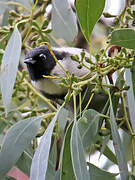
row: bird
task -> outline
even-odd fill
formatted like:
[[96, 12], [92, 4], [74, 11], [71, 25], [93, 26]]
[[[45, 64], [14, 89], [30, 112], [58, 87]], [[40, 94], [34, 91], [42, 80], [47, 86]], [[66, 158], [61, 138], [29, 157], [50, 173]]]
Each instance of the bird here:
[[[27, 66], [28, 72], [32, 83], [34, 87], [38, 90], [46, 97], [53, 100], [64, 99], [64, 98], [68, 91], [68, 89], [59, 85], [61, 81], [61, 79], [57, 78], [59, 79], [47, 78], [46, 76], [66, 77], [66, 75], [62, 68], [60, 66], [55, 60], [50, 51], [48, 47], [48, 45], [44, 45], [35, 48], [31, 50], [26, 54], [24, 62]], [[81, 53], [83, 52], [85, 53], [85, 57], [90, 57], [89, 53], [86, 50], [78, 48], [72, 47], [51, 47], [52, 50], [55, 56], [59, 62], [69, 74], [73, 75], [77, 77], [82, 77], [89, 73], [90, 73], [90, 69], [84, 66], [83, 65], [80, 69], [79, 62], [73, 60], [72, 58], [75, 54], [76, 55], [81, 58]], [[101, 104], [100, 102], [102, 102], [102, 104], [105, 104], [107, 97], [103, 93], [99, 93], [99, 96], [98, 94], [93, 98], [96, 100], [92, 100], [91, 104], [93, 109], [100, 109]], [[85, 107], [90, 97], [91, 93], [91, 85], [90, 88], [86, 90], [88, 91], [86, 98], [85, 104], [83, 106]], [[90, 64], [85, 61], [85, 65], [90, 66]], [[82, 94], [85, 94], [86, 88], [84, 88]], [[93, 57], [93, 62], [95, 61]], [[91, 76], [94, 74], [90, 75]], [[86, 77], [89, 78], [91, 77]]]

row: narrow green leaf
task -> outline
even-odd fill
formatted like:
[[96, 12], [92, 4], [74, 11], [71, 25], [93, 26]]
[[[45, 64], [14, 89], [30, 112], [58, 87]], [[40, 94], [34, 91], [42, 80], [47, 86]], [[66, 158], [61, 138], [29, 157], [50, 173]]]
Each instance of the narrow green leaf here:
[[96, 23], [99, 19], [102, 14], [102, 13], [104, 9], [105, 4], [105, 0], [77, 0], [76, 3], [76, 9], [80, 24], [82, 31], [84, 34], [84, 35], [88, 42], [90, 42], [90, 37], [93, 29]]
[[55, 179], [56, 174], [55, 167], [55, 166], [49, 159], [48, 164], [48, 165], [46, 173], [46, 178], [47, 180], [51, 180]]
[[21, 155], [22, 153], [27, 147], [30, 143], [31, 141], [36, 135], [40, 127], [40, 122], [41, 124], [42, 117], [32, 117], [34, 118], [29, 118], [25, 120], [23, 120], [17, 123], [9, 129], [5, 137], [3, 142], [2, 147], [0, 154], [0, 162], [3, 162], [1, 163], [0, 164], [0, 174], [1, 176], [7, 173], [11, 168], [17, 161]]
[[102, 154], [103, 154], [108, 143], [110, 139], [110, 135], [109, 135], [105, 137], [104, 137], [102, 141], [102, 147], [101, 145], [99, 160]]
[[135, 61], [133, 61], [131, 71], [132, 79], [132, 83], [134, 96], [135, 99]]
[[21, 40], [21, 36], [16, 26], [15, 28], [8, 43], [6, 47], [5, 52], [3, 56], [1, 68], [1, 77], [0, 81], [2, 96], [3, 103], [5, 107], [6, 112], [8, 112], [10, 106], [12, 95], [14, 85], [17, 73], [19, 61], [21, 50], [22, 43]]
[[89, 172], [87, 170], [87, 166], [85, 158], [85, 155], [82, 142], [79, 131], [77, 124], [77, 123], [75, 120], [72, 130], [71, 139], [70, 143], [71, 147], [71, 153], [72, 161], [75, 177], [75, 179], [80, 180], [86, 180], [90, 179]]
[[7, 125], [7, 123], [1, 120], [0, 123], [0, 135], [2, 133], [4, 129]]
[[75, 178], [73, 170], [71, 155], [70, 146], [70, 142], [72, 127], [73, 127], [72, 124], [71, 124], [68, 129], [66, 133], [64, 145], [63, 155], [62, 162], [62, 173], [61, 180], [67, 180], [71, 179], [74, 180]]
[[30, 169], [32, 161], [32, 157], [25, 151], [24, 151], [19, 159], [16, 164], [16, 166], [26, 174], [29, 176], [30, 174]]
[[90, 175], [90, 180], [115, 180], [115, 176], [119, 175], [117, 174], [110, 173], [102, 169], [101, 169], [90, 163], [88, 163]]
[[43, 135], [38, 147], [37, 148], [33, 158], [32, 163], [30, 174], [30, 179], [33, 180], [45, 180], [47, 170], [49, 155], [50, 150], [51, 142], [52, 135], [56, 120], [57, 120], [58, 113], [61, 111], [59, 110], [56, 114], [55, 116], [49, 125], [44, 134], [45, 135]]
[[67, 124], [67, 118], [69, 114], [69, 111], [67, 109], [63, 108], [62, 108], [58, 116], [58, 132], [60, 133], [64, 132], [66, 124]]
[[94, 143], [96, 135], [97, 135], [98, 131], [99, 124], [100, 114], [94, 110], [90, 109], [86, 111], [85, 112], [82, 116], [83, 117], [79, 119], [78, 124], [79, 131], [82, 139], [83, 145], [85, 149], [89, 147], [92, 143]]
[[125, 154], [127, 162], [128, 160], [129, 162], [132, 158], [132, 144], [133, 146], [132, 141], [132, 136], [128, 131], [126, 132], [125, 130], [121, 129], [121, 134], [122, 142]]
[[118, 164], [117, 161], [115, 154], [112, 152], [108, 146], [107, 145], [103, 153], [106, 157], [112, 161], [113, 163]]
[[129, 176], [127, 164], [125, 156], [123, 147], [121, 141], [117, 128], [117, 126], [114, 115], [113, 110], [112, 103], [110, 99], [110, 119], [111, 127], [113, 142], [116, 155], [118, 163], [120, 174], [122, 180], [128, 180], [129, 178]]
[[[53, 180], [60, 180], [61, 172], [59, 169], [58, 171], [56, 171], [55, 179]], [[48, 179], [47, 178], [47, 180], [48, 180]]]
[[[55, 171], [57, 170], [55, 169], [56, 167], [56, 159], [57, 157], [56, 156], [57, 154], [56, 153], [57, 149], [55, 150], [56, 141], [53, 146], [52, 148], [51, 146], [51, 152], [49, 156], [48, 165], [46, 173], [46, 180], [60, 180], [60, 178], [58, 178], [60, 175], [60, 170]], [[54, 156], [54, 160], [53, 158]]]
[[117, 160], [115, 155], [110, 149], [107, 145], [110, 139], [110, 135], [109, 135], [105, 137], [104, 138], [102, 142], [102, 146], [100, 150], [100, 158], [103, 153], [109, 160], [110, 160], [114, 163], [117, 164]]
[[52, 0], [52, 6], [53, 4], [52, 11], [52, 20], [51, 18], [52, 24], [52, 33], [54, 37], [58, 38], [62, 38], [68, 42], [69, 43], [73, 42], [73, 41], [76, 36], [78, 32], [77, 23], [75, 13], [73, 13], [73, 11], [68, 1], [66, 0]]
[[116, 81], [115, 86], [116, 86], [121, 89], [122, 89], [125, 83], [124, 74], [125, 71], [123, 71], [125, 70], [121, 71]]
[[132, 77], [130, 70], [131, 69], [127, 69], [126, 72], [126, 83], [129, 87], [130, 85], [130, 88], [127, 92], [128, 105], [129, 109], [128, 107], [129, 111], [131, 124], [134, 132], [135, 132], [135, 109], [134, 111], [135, 107], [135, 101], [134, 94], [133, 90]]
[[113, 45], [117, 45], [122, 47], [131, 49], [135, 49], [135, 42], [134, 44], [135, 40], [135, 31], [134, 29], [126, 28], [122, 28], [124, 29], [115, 30], [112, 32], [111, 37], [110, 43]]
[[49, 157], [49, 161], [50, 161], [54, 164], [56, 164], [57, 158], [57, 143], [55, 138], [53, 141], [53, 144], [51, 145], [51, 149]]

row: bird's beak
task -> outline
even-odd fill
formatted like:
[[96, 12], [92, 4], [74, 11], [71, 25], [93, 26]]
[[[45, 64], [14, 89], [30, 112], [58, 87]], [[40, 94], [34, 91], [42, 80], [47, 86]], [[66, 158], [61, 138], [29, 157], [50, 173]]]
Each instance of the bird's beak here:
[[32, 64], [30, 65], [35, 64], [36, 61], [35, 60], [31, 58], [28, 58], [24, 60], [24, 63], [28, 64]]

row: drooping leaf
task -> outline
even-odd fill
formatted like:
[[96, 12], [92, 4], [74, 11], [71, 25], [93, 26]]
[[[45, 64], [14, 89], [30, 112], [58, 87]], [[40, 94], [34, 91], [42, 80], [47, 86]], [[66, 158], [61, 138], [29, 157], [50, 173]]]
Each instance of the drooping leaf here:
[[135, 61], [133, 61], [131, 71], [132, 79], [132, 83], [134, 96], [135, 99]]
[[104, 151], [104, 155], [110, 160], [114, 163], [117, 164], [117, 160], [115, 155], [107, 145]]
[[70, 146], [70, 142], [72, 127], [73, 127], [72, 124], [71, 124], [68, 129], [66, 133], [64, 145], [63, 155], [62, 162], [62, 173], [61, 180], [67, 180], [71, 179], [74, 180], [75, 178], [73, 170], [71, 155]]
[[98, 132], [99, 123], [100, 115], [99, 113], [94, 110], [90, 109], [86, 111], [85, 112], [82, 116], [83, 117], [79, 119], [78, 124], [79, 131], [82, 139], [83, 145], [85, 149], [93, 143], [94, 143], [95, 138]]
[[131, 124], [134, 132], [135, 132], [135, 109], [134, 111], [135, 107], [135, 101], [133, 89], [132, 80], [132, 76], [129, 68], [128, 70], [127, 68], [126, 73], [126, 84], [130, 86], [130, 88], [127, 92], [128, 105], [129, 109], [128, 107], [129, 111]]
[[129, 178], [129, 176], [127, 164], [125, 156], [123, 147], [121, 141], [118, 130], [117, 131], [117, 126], [114, 115], [113, 110], [113, 108], [111, 100], [110, 101], [110, 120], [112, 135], [114, 147], [118, 163], [119, 171], [120, 171], [120, 175], [122, 180], [128, 180]]
[[61, 172], [59, 169], [58, 171], [56, 171], [55, 179], [53, 180], [60, 180]]
[[90, 180], [103, 180], [101, 179], [106, 180], [115, 180], [115, 176], [119, 175], [117, 174], [110, 173], [102, 169], [101, 169], [90, 163], [88, 163], [90, 175]]
[[116, 81], [115, 86], [116, 86], [121, 89], [122, 89], [125, 83], [124, 74], [125, 71], [123, 71], [125, 70], [121, 71]]
[[51, 161], [48, 161], [48, 165], [46, 175], [46, 179], [49, 180], [55, 179], [56, 174], [55, 167]]
[[53, 141], [53, 145], [52, 145], [49, 157], [49, 161], [51, 161], [51, 163], [56, 164], [57, 158], [57, 142], [55, 138]]
[[90, 42], [90, 37], [93, 29], [96, 23], [99, 19], [102, 14], [102, 13], [104, 9], [105, 4], [105, 0], [77, 0], [76, 3], [76, 7], [77, 13], [79, 20], [80, 25], [83, 33], [88, 42]]
[[70, 143], [71, 147], [71, 153], [73, 168], [75, 176], [75, 179], [80, 180], [86, 180], [90, 179], [89, 172], [87, 170], [87, 164], [85, 158], [85, 153], [84, 151], [82, 142], [78, 127], [77, 123], [75, 120], [72, 130], [71, 139]]
[[29, 155], [31, 154], [29, 154], [25, 151], [24, 151], [19, 159], [16, 164], [17, 167], [22, 171], [29, 176], [30, 174], [30, 169], [32, 161], [32, 156]]
[[[51, 179], [57, 180], [58, 176], [60, 176], [57, 174], [61, 173], [59, 171], [61, 170], [57, 170], [56, 172], [56, 164], [57, 152], [56, 141], [54, 141], [54, 143], [52, 147], [51, 146], [51, 151], [49, 156], [48, 165], [46, 173], [46, 179], [49, 180], [53, 180]], [[58, 179], [59, 180], [60, 180], [60, 178]]]
[[68, 1], [66, 0], [52, 0], [52, 6], [53, 4], [52, 13], [52, 21], [51, 19], [52, 25], [52, 33], [54, 37], [62, 39], [60, 38], [62, 38], [68, 42], [69, 43], [73, 42], [73, 41], [77, 34], [78, 33], [77, 22], [75, 15], [75, 13], [73, 13], [72, 9]]
[[42, 117], [32, 117], [34, 118], [29, 118], [25, 120], [23, 120], [17, 123], [9, 129], [7, 133], [3, 142], [0, 154], [0, 162], [3, 162], [1, 163], [0, 164], [0, 176], [1, 176], [7, 173], [11, 168], [17, 161], [23, 152], [27, 147], [30, 143], [31, 141], [36, 135], [40, 127], [40, 122], [41, 124]]
[[45, 180], [47, 168], [48, 167], [49, 151], [50, 153], [51, 140], [54, 127], [55, 123], [57, 119], [58, 114], [60, 110], [56, 113], [56, 115], [55, 116], [49, 125], [44, 134], [45, 135], [43, 135], [38, 147], [37, 148], [33, 158], [32, 163], [30, 174], [30, 179], [33, 180]]
[[130, 134], [124, 130], [122, 128], [121, 131], [121, 135], [122, 143], [124, 150], [127, 162], [128, 161], [132, 159], [132, 138], [131, 134]]
[[115, 155], [112, 151], [108, 146], [109, 145], [107, 145], [110, 139], [110, 135], [106, 136], [105, 136], [102, 142], [102, 146], [100, 150], [100, 158], [103, 153], [109, 160], [110, 160], [114, 163], [117, 164], [117, 160]]
[[122, 47], [131, 49], [135, 49], [135, 43], [134, 45], [135, 37], [135, 30], [133, 29], [128, 28], [124, 28], [122, 29], [114, 30], [111, 35], [110, 43], [113, 45], [117, 45]]
[[67, 124], [67, 118], [69, 114], [69, 111], [66, 109], [62, 108], [58, 116], [58, 129], [59, 133], [60, 133], [64, 132], [66, 124]]
[[0, 123], [0, 135], [2, 133], [4, 129], [7, 125], [6, 122], [5, 122], [1, 120]]
[[21, 50], [22, 43], [21, 40], [21, 36], [16, 26], [15, 28], [8, 43], [6, 47], [5, 52], [3, 56], [1, 68], [1, 73], [0, 80], [2, 96], [3, 103], [5, 107], [6, 111], [7, 112], [8, 112], [11, 101], [13, 89], [15, 81], [18, 68], [19, 61]]

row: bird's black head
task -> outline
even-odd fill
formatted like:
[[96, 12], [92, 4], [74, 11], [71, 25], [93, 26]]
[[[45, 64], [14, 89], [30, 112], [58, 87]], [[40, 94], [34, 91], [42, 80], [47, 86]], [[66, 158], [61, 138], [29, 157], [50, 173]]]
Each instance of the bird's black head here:
[[50, 75], [51, 70], [53, 69], [56, 64], [55, 60], [54, 59], [50, 53], [47, 46], [41, 46], [39, 47], [38, 47], [32, 50], [26, 55], [24, 63], [28, 64], [27, 65], [28, 71], [31, 78], [31, 79], [35, 81], [43, 78], [43, 75]]
[[[49, 50], [47, 45], [43, 46], [41, 46], [36, 48], [32, 50], [26, 55], [24, 63], [28, 64], [27, 65], [28, 70], [30, 77], [33, 81], [35, 81], [39, 80], [43, 78], [43, 75], [50, 75], [51, 71], [52, 71], [56, 64], [55, 60], [54, 59]], [[64, 58], [64, 55], [57, 52], [53, 51], [56, 57], [56, 58], [60, 60]]]

